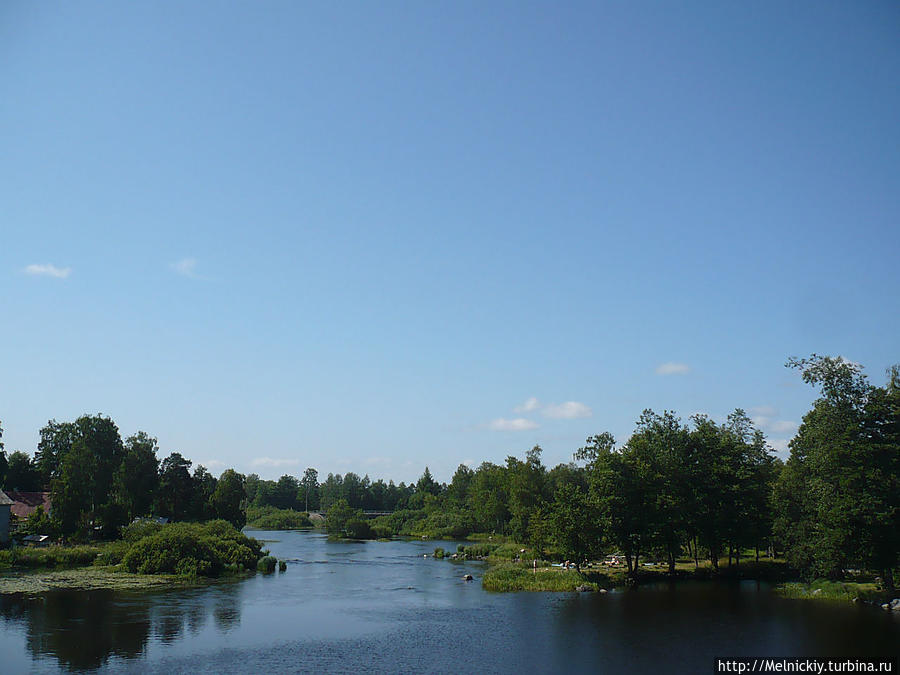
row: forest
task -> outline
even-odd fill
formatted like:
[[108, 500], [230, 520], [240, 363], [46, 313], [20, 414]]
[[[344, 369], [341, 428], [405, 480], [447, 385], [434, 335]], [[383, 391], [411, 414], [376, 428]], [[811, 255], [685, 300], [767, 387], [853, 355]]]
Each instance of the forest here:
[[629, 574], [636, 574], [643, 560], [665, 561], [672, 573], [677, 559], [706, 560], [715, 572], [723, 560], [739, 565], [742, 555], [782, 557], [803, 577], [838, 579], [854, 568], [879, 573], [886, 588], [893, 588], [900, 549], [900, 366], [890, 367], [884, 386], [873, 386], [856, 363], [816, 354], [787, 362], [819, 393], [791, 442], [788, 461], [778, 459], [744, 410], [736, 409], [722, 422], [699, 414], [684, 422], [674, 412], [644, 410], [629, 438], [620, 445], [608, 432], [589, 437], [568, 464], [545, 468], [539, 445], [500, 464], [485, 462], [474, 469], [462, 464], [447, 484], [436, 481], [427, 467], [415, 484], [374, 481], [354, 473], [330, 474], [320, 483], [317, 471], [309, 467], [300, 478], [284, 475], [275, 482], [227, 469], [218, 479], [175, 451], [160, 461], [156, 439], [141, 431], [122, 440], [113, 421], [101, 415], [79, 417], [75, 422], [48, 422], [33, 457], [23, 452], [4, 453], [0, 442], [0, 483], [7, 489], [30, 490], [50, 489], [52, 513], [36, 512], [25, 528], [71, 541], [117, 537], [122, 527], [143, 516], [165, 517], [171, 521], [227, 520], [235, 526], [280, 527], [309, 526], [308, 512], [326, 512], [326, 528], [332, 535], [365, 539], [400, 535], [458, 539], [478, 533], [496, 534], [578, 563], [612, 553], [623, 556]]

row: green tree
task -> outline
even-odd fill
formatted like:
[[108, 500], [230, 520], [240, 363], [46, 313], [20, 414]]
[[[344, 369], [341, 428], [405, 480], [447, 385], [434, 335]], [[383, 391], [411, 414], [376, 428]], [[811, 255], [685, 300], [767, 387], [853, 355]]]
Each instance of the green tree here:
[[173, 452], [163, 460], [160, 466], [159, 485], [156, 502], [156, 508], [159, 514], [175, 521], [187, 519], [194, 491], [193, 481], [189, 471], [192, 463], [177, 452]]
[[4, 487], [8, 489], [26, 491], [39, 491], [41, 486], [40, 483], [40, 475], [35, 467], [31, 458], [27, 453], [20, 451], [14, 451], [9, 456]]
[[595, 507], [588, 495], [571, 484], [560, 486], [550, 510], [550, 519], [553, 540], [565, 558], [574, 562], [577, 570], [580, 571], [581, 563], [598, 551], [601, 538], [597, 525], [598, 519]]
[[435, 481], [432, 476], [428, 467], [426, 466], [423, 474], [416, 483], [416, 491], [423, 494], [429, 494], [436, 495], [440, 493], [440, 484]]
[[158, 450], [157, 440], [142, 431], [125, 439], [123, 457], [114, 477], [114, 491], [116, 501], [124, 507], [129, 522], [136, 517], [150, 515], [159, 483], [159, 461], [156, 454]]
[[40, 431], [40, 439], [35, 456], [35, 464], [41, 475], [43, 484], [50, 485], [53, 480], [59, 476], [59, 471], [63, 456], [72, 446], [74, 442], [80, 435], [77, 425], [71, 422], [58, 422], [53, 418]]
[[242, 528], [246, 522], [246, 507], [245, 478], [242, 474], [236, 472], [232, 469], [227, 469], [220, 477], [210, 498], [210, 503], [214, 518], [224, 519], [231, 523], [238, 529]]
[[900, 432], [900, 369], [894, 367], [889, 371], [887, 385], [882, 388], [871, 386], [859, 365], [838, 358], [814, 355], [806, 359], [791, 359], [787, 365], [801, 371], [804, 382], [819, 388], [821, 392], [790, 445], [791, 454], [779, 478], [776, 494], [777, 513], [776, 528], [790, 561], [815, 576], [840, 577], [846, 567], [867, 567], [881, 572], [886, 586], [893, 588], [893, 570], [900, 558]]
[[305, 471], [300, 483], [300, 493], [304, 502], [306, 512], [309, 512], [310, 508], [318, 508], [318, 472], [313, 468], [309, 467]]
[[325, 522], [326, 530], [330, 535], [339, 536], [343, 536], [348, 522], [352, 520], [358, 520], [362, 518], [361, 512], [357, 509], [353, 509], [345, 498], [340, 498], [331, 505], [328, 509]]

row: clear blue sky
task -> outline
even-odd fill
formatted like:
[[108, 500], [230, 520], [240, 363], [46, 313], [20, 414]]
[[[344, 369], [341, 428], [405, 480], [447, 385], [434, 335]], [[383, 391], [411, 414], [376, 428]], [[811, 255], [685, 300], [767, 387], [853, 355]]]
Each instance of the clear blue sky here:
[[4, 2], [0, 7], [0, 410], [7, 450], [35, 450], [41, 425], [87, 413], [110, 414], [125, 436], [141, 429], [159, 437], [162, 456], [175, 450], [218, 473], [227, 466], [269, 477], [315, 468], [409, 481], [427, 465], [444, 481], [462, 461], [500, 461], [541, 443], [548, 466], [567, 460], [587, 436], [609, 429], [623, 442], [644, 407], [723, 416], [737, 406], [748, 410], [782, 450], [815, 394], [782, 364], [790, 355], [839, 354], [863, 364], [879, 384], [886, 366], [900, 359], [900, 4], [893, 2], [524, 3], [518, 2], [266, 2], [98, 3]]

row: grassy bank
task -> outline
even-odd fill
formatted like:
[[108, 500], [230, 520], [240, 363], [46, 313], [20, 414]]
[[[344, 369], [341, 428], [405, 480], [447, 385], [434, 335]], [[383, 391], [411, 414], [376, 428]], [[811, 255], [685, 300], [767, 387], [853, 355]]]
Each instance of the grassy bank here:
[[599, 575], [593, 575], [552, 567], [535, 569], [524, 564], [504, 563], [491, 566], [483, 575], [482, 584], [485, 590], [496, 592], [529, 591], [542, 591], [559, 592], [574, 591], [585, 588], [595, 592], [604, 587], [598, 580]]
[[879, 589], [874, 582], [832, 581], [819, 579], [810, 583], [798, 582], [789, 582], [780, 584], [776, 588], [776, 593], [785, 598], [823, 601], [832, 602], [862, 602], [880, 604], [900, 595], [897, 591], [893, 593]]
[[257, 563], [263, 556], [262, 544], [238, 531], [228, 522], [219, 520], [205, 523], [180, 523], [161, 525], [151, 522], [138, 523], [125, 528], [121, 540], [88, 545], [35, 548], [18, 547], [0, 552], [0, 593], [35, 592], [57, 588], [145, 588], [160, 585], [170, 585], [175, 581], [190, 583], [198, 580], [241, 575], [257, 570]]

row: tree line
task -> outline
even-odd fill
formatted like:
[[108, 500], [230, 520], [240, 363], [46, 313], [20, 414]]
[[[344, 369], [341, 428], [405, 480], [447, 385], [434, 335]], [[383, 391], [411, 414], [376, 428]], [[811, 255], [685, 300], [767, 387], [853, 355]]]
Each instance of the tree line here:
[[[53, 528], [65, 537], [97, 532], [108, 536], [135, 517], [152, 514], [179, 520], [223, 518], [241, 527], [247, 505], [302, 511], [326, 510], [331, 532], [355, 536], [425, 535], [458, 538], [477, 532], [508, 535], [541, 551], [551, 547], [575, 562], [610, 552], [621, 554], [631, 575], [644, 559], [665, 560], [672, 572], [677, 559], [708, 560], [715, 570], [723, 559], [738, 565], [743, 555], [784, 554], [792, 566], [808, 575], [835, 578], [856, 568], [877, 571], [891, 588], [900, 551], [900, 367], [891, 367], [885, 386], [872, 386], [858, 365], [842, 359], [815, 355], [787, 362], [820, 393], [790, 444], [790, 458], [784, 463], [774, 456], [762, 433], [743, 410], [737, 409], [721, 423], [699, 414], [684, 422], [672, 412], [644, 410], [628, 440], [619, 446], [609, 432], [592, 436], [574, 454], [572, 462], [547, 469], [537, 445], [521, 459], [509, 455], [503, 464], [460, 465], [448, 484], [437, 482], [427, 468], [417, 482], [407, 484], [332, 473], [321, 483], [311, 467], [299, 479], [286, 474], [274, 482], [228, 470], [218, 479], [175, 452], [158, 462], [156, 440], [141, 431], [123, 442], [113, 421], [103, 416], [84, 416], [72, 423], [51, 421], [43, 430], [34, 459], [22, 452], [5, 457], [0, 443], [0, 484], [27, 490], [49, 485], [53, 496]], [[391, 512], [365, 521], [362, 511]]]

